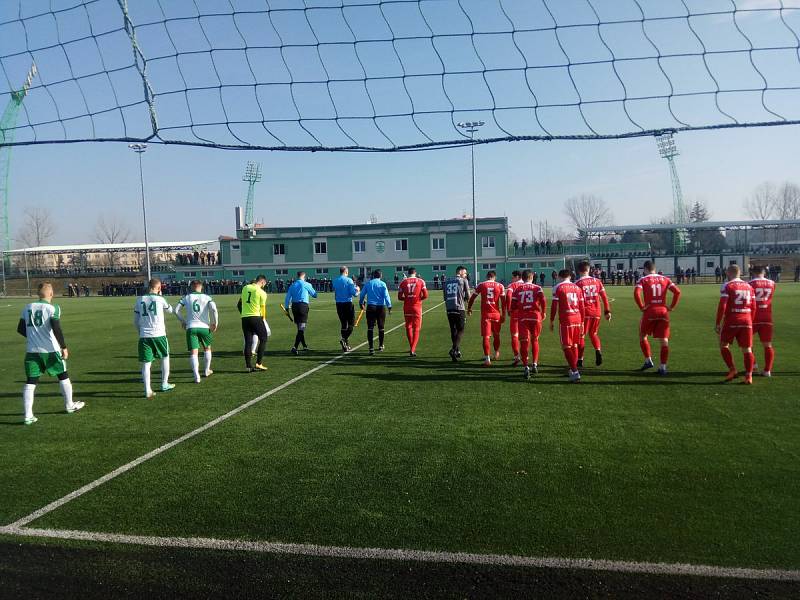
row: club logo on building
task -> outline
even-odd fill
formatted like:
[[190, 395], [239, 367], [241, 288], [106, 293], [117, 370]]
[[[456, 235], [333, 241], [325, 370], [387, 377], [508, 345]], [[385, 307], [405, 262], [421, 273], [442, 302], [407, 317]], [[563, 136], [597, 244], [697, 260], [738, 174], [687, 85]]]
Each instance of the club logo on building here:
[[377, 253], [381, 254], [385, 252], [385, 248], [386, 246], [385, 241], [381, 240], [375, 242], [375, 248], [377, 252]]

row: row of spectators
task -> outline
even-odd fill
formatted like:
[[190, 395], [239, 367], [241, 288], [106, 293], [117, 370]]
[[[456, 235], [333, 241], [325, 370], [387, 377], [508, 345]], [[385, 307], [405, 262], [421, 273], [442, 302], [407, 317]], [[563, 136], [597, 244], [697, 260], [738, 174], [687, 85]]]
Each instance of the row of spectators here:
[[194, 251], [193, 253], [181, 253], [176, 255], [177, 264], [184, 266], [213, 266], [221, 264], [221, 252]]
[[513, 243], [514, 255], [521, 255], [525, 256], [529, 253], [532, 255], [547, 255], [554, 254], [559, 255], [563, 253], [564, 247], [562, 241], [558, 240], [554, 242], [549, 240], [543, 241], [536, 241], [531, 244], [528, 243], [526, 239], [522, 239], [521, 243], [516, 240]]

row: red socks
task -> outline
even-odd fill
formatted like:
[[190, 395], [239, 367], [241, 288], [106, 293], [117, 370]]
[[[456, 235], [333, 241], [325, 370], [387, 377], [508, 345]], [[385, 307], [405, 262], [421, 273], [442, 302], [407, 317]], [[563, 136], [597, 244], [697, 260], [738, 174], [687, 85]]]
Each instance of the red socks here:
[[660, 362], [662, 365], [666, 365], [668, 361], [669, 353], [669, 346], [662, 346], [660, 350]]
[[585, 341], [586, 340], [582, 339], [578, 342], [577, 351], [579, 360], [580, 359], [582, 359], [584, 355], [585, 349]]
[[651, 350], [648, 338], [647, 340], [645, 337], [644, 339], [640, 339], [640, 347], [645, 358], [651, 358]]
[[564, 354], [570, 369], [573, 372], [577, 371], [578, 351], [576, 347], [571, 347], [563, 349]]
[[490, 354], [490, 338], [488, 337], [483, 337], [483, 344], [484, 356], [489, 356]]
[[495, 352], [499, 351], [501, 347], [501, 340], [499, 335], [495, 335], [494, 337], [493, 335], [493, 345]]
[[745, 352], [743, 356], [744, 356], [744, 360], [745, 372], [748, 374], [752, 374], [753, 369], [755, 361], [755, 357], [753, 352]]
[[721, 347], [720, 351], [723, 359], [725, 363], [730, 371], [735, 370], [735, 366], [732, 354], [730, 348], [725, 347]]
[[601, 350], [601, 342], [598, 334], [594, 333], [590, 334], [590, 340], [595, 350]]
[[764, 371], [771, 372], [773, 367], [774, 361], [775, 352], [773, 347], [764, 347], [765, 360]]
[[539, 356], [539, 344], [538, 339], [534, 339], [532, 343], [532, 347], [533, 361], [536, 364], [538, 364]]
[[[529, 362], [529, 352], [530, 340], [525, 339], [523, 340], [518, 340], [519, 344], [521, 347], [521, 356], [523, 366], [528, 366]], [[519, 352], [514, 356], [519, 355]]]
[[511, 342], [512, 352], [514, 356], [520, 356], [521, 348], [521, 341], [519, 337], [512, 335]]

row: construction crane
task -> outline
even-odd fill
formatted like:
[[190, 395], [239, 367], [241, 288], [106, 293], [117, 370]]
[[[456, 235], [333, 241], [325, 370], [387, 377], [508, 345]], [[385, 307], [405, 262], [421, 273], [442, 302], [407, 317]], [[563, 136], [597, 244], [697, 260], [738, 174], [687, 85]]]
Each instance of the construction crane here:
[[248, 192], [245, 211], [245, 225], [248, 230], [253, 230], [255, 226], [254, 209], [254, 196], [255, 184], [261, 180], [261, 164], [248, 161], [245, 173], [243, 177], [243, 181], [248, 182]]
[[[655, 136], [660, 156], [668, 161], [669, 165], [672, 185], [673, 205], [673, 221], [677, 224], [685, 224], [688, 218], [683, 199], [682, 189], [678, 175], [677, 168], [674, 160], [679, 154], [672, 132]], [[675, 253], [680, 254], [685, 251], [687, 243], [687, 233], [686, 229], [675, 229], [673, 236], [673, 248]]]
[[9, 215], [9, 176], [11, 151], [16, 131], [17, 118], [24, 99], [31, 87], [33, 78], [37, 75], [37, 68], [34, 62], [30, 68], [21, 90], [11, 90], [10, 99], [0, 119], [0, 201], [2, 213], [0, 217], [0, 233], [3, 237], [2, 245], [3, 251], [11, 250], [11, 241]]

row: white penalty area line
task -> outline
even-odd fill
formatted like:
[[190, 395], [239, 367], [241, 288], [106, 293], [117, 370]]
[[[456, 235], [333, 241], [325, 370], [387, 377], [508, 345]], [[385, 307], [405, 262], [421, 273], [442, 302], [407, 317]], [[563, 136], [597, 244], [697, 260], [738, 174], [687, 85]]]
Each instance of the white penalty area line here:
[[734, 579], [783, 581], [800, 581], [800, 570], [759, 569], [673, 563], [660, 563], [549, 557], [532, 557], [512, 555], [467, 553], [375, 548], [344, 547], [290, 543], [202, 538], [144, 536], [69, 530], [43, 529], [7, 526], [0, 528], [0, 534], [38, 538], [82, 541], [167, 548], [180, 548], [246, 552], [267, 554], [307, 556], [323, 558], [360, 559], [445, 564], [480, 565], [533, 568], [597, 571], [663, 576], [689, 576]]
[[[193, 430], [145, 454], [99, 478], [56, 500], [5, 527], [0, 527], [0, 532], [11, 533], [32, 522], [125, 473], [180, 444], [201, 434], [273, 395], [312, 375], [349, 355], [349, 352], [340, 354], [293, 378], [276, 387]], [[404, 322], [385, 331], [390, 333], [404, 326]], [[444, 301], [422, 312], [425, 314], [441, 306]], [[363, 342], [352, 349], [357, 350], [365, 346], [369, 342]]]

